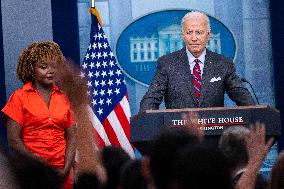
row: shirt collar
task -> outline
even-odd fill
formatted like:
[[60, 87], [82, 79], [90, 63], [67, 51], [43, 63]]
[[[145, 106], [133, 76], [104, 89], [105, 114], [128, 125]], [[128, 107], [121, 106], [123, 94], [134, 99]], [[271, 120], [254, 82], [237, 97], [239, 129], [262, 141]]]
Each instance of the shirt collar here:
[[[34, 91], [35, 91], [34, 86], [33, 88], [32, 82], [28, 82], [24, 84], [23, 89], [25, 91], [31, 91], [29, 90]], [[56, 92], [62, 92], [58, 87], [58, 85], [57, 87], [54, 83], [53, 87], [53, 91]]]
[[195, 59], [199, 59], [202, 65], [203, 63], [204, 65], [205, 60], [206, 50], [205, 48], [204, 50], [198, 58], [194, 57], [186, 47], [187, 58], [188, 57], [189, 64], [193, 64]]

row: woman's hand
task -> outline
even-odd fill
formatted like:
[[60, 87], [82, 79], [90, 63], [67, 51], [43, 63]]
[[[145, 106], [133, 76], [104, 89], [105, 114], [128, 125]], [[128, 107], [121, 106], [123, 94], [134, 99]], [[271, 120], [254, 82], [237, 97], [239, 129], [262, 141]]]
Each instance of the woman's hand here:
[[33, 158], [38, 159], [38, 157], [28, 150], [25, 146], [22, 139], [22, 127], [15, 121], [9, 117], [7, 117], [7, 137], [9, 146], [16, 152], [25, 156]]

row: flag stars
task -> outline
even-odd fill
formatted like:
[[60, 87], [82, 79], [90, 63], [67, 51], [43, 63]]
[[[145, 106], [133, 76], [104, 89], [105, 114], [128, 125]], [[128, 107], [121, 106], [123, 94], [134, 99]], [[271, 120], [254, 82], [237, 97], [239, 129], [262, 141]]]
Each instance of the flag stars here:
[[96, 40], [98, 36], [97, 35], [96, 33], [93, 37], [96, 39], [94, 40]]
[[107, 66], [107, 62], [105, 61], [103, 61], [102, 66], [105, 68]]
[[96, 56], [94, 52], [93, 53], [92, 51], [91, 57], [93, 60]]
[[109, 80], [107, 84], [110, 86], [114, 85], [113, 84], [113, 80]]
[[[105, 41], [103, 45], [104, 49], [107, 49], [108, 47], [108, 45]], [[105, 38], [105, 35], [104, 36]]]
[[97, 111], [99, 115], [103, 114], [103, 109], [99, 108], [99, 110]]
[[85, 61], [82, 65], [82, 68], [85, 69], [87, 68], [87, 63]]
[[103, 38], [101, 33], [98, 34], [98, 39], [101, 40], [99, 39]]
[[114, 92], [116, 93], [117, 96], [120, 92], [120, 89], [118, 88], [116, 88]]
[[97, 62], [95, 66], [96, 66], [97, 70], [100, 66], [101, 68], [100, 62]]
[[93, 77], [93, 72], [90, 72], [89, 70], [88, 77], [91, 78]]
[[111, 78], [114, 74], [113, 71], [114, 70], [110, 70], [108, 74]]
[[103, 96], [105, 95], [105, 90], [102, 90], [101, 88], [100, 95]]
[[116, 82], [114, 82], [118, 85], [121, 84], [121, 79], [116, 79]]
[[111, 100], [112, 99], [107, 98], [106, 102], [108, 106], [112, 103]]
[[112, 51], [109, 53], [109, 55], [111, 58], [115, 56], [114, 55]]
[[91, 62], [89, 66], [92, 70], [95, 66], [94, 67], [94, 62]]
[[80, 72], [80, 75], [78, 75], [82, 78], [86, 77], [85, 76], [85, 73], [84, 72]]
[[109, 64], [111, 68], [113, 65], [114, 67], [114, 61], [111, 60]]
[[95, 71], [97, 72], [94, 74], [96, 78], [99, 77], [100, 73], [99, 71]]
[[106, 71], [102, 71], [101, 77], [102, 75], [103, 79], [106, 75], [107, 77], [107, 75]]
[[102, 87], [106, 85], [106, 81], [104, 80], [102, 80], [100, 84], [101, 84]]
[[98, 47], [99, 49], [102, 48], [102, 43], [98, 43]]
[[89, 96], [90, 100], [90, 105], [97, 116], [101, 120], [108, 116], [108, 115], [112, 110], [109, 108], [116, 104], [116, 97], [120, 98], [126, 91], [124, 89], [125, 78], [122, 71], [120, 69], [117, 61], [115, 57], [115, 53], [111, 51], [110, 45], [107, 40], [107, 37], [103, 31], [103, 27], [98, 24], [95, 31], [91, 31], [96, 33], [92, 33], [91, 37], [91, 41], [88, 45], [87, 53], [85, 55], [84, 60], [81, 66], [81, 72], [79, 73], [81, 78], [86, 78], [87, 80], [86, 84], [88, 88], [87, 92]]
[[121, 75], [121, 73], [122, 75], [121, 70], [117, 70], [115, 73], [117, 74], [117, 76]]
[[113, 95], [112, 89], [108, 89], [107, 93], [110, 97], [112, 93]]
[[92, 46], [93, 49], [95, 50], [97, 48], [97, 44], [94, 42]]
[[88, 87], [92, 87], [92, 82], [90, 81], [88, 81], [87, 84]]
[[98, 95], [98, 91], [96, 90], [94, 90], [93, 93], [94, 96], [97, 96]]
[[96, 80], [95, 80], [94, 84], [95, 82], [95, 87], [99, 86], [99, 82], [100, 81]]
[[107, 55], [108, 57], [107, 52], [104, 52], [102, 56], [105, 58], [103, 59], [106, 59]]
[[97, 105], [97, 101], [94, 99], [92, 99], [92, 102], [91, 102], [93, 106]]
[[86, 53], [85, 58], [87, 61], [90, 57], [89, 53]]
[[104, 103], [104, 99], [101, 99], [101, 97], [98, 103], [102, 106]]
[[98, 51], [97, 56], [98, 59], [102, 57], [101, 52], [99, 52]]

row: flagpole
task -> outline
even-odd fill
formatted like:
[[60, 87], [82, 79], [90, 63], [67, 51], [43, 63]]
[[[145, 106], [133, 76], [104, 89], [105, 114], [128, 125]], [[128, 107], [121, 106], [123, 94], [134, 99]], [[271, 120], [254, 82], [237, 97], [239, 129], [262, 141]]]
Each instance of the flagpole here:
[[94, 8], [95, 6], [95, 0], [92, 0], [91, 3], [91, 7]]

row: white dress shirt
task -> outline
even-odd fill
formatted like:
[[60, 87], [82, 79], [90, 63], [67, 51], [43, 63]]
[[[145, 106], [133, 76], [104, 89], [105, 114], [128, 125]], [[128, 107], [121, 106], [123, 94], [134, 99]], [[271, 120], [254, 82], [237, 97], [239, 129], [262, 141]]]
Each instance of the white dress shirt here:
[[193, 69], [195, 65], [195, 64], [194, 60], [197, 59], [201, 60], [200, 61], [199, 63], [201, 71], [201, 77], [203, 73], [204, 66], [205, 60], [206, 50], [205, 48], [201, 55], [197, 58], [192, 55], [188, 50], [186, 47], [186, 51], [190, 67], [191, 73], [192, 75], [193, 73]]

